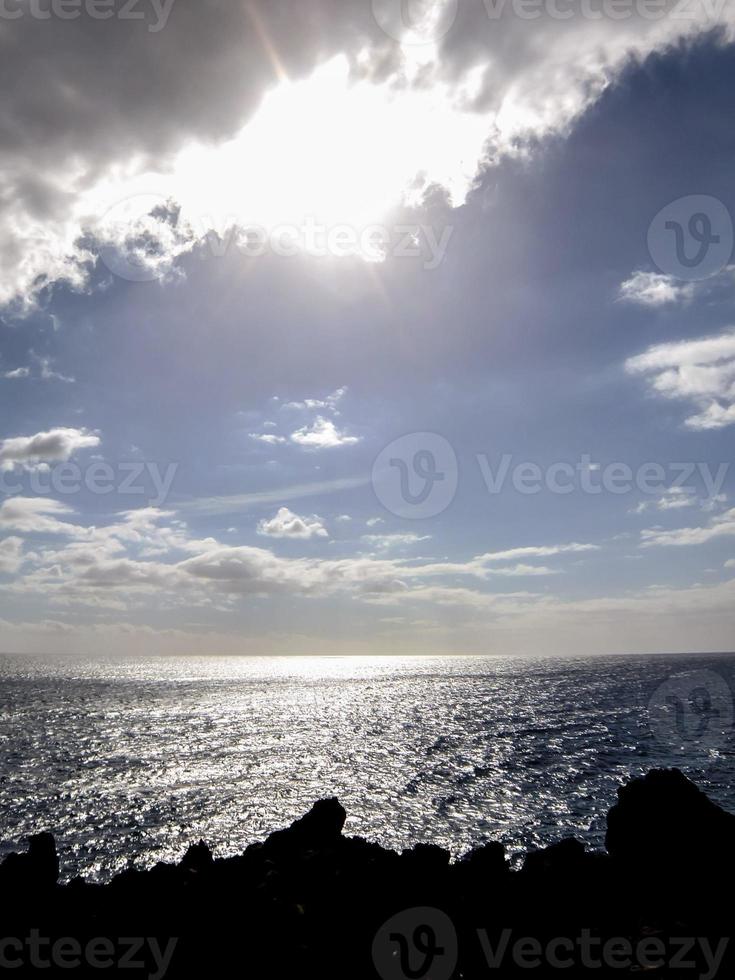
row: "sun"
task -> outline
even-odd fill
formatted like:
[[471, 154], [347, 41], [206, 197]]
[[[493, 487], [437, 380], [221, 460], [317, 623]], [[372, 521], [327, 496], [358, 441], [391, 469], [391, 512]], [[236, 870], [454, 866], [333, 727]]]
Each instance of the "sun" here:
[[200, 147], [186, 149], [180, 156], [174, 171], [179, 194], [189, 218], [206, 221], [209, 214], [269, 228], [282, 224], [299, 225], [308, 219], [328, 228], [343, 224], [356, 229], [384, 221], [391, 210], [404, 204], [416, 205], [429, 183], [444, 185], [454, 203], [462, 203], [474, 176], [487, 130], [486, 119], [453, 105], [445, 90], [400, 88], [351, 79], [347, 58], [336, 56], [303, 81], [281, 83], [266, 96], [256, 114], [235, 139], [215, 149]]
[[[168, 174], [147, 174], [105, 190], [106, 198], [126, 203], [113, 209], [115, 220], [127, 222], [138, 208], [140, 229], [148, 236], [155, 234], [149, 208], [152, 196], [177, 205], [180, 229], [188, 229], [189, 240], [201, 240], [212, 230], [221, 236], [228, 228], [261, 229], [265, 236], [290, 234], [296, 249], [324, 255], [324, 243], [342, 233], [342, 242], [351, 241], [340, 254], [357, 254], [374, 262], [382, 258], [381, 250], [365, 233], [366, 229], [390, 230], [384, 226], [396, 209], [419, 206], [428, 187], [440, 184], [452, 205], [462, 204], [476, 175], [488, 129], [488, 119], [465, 108], [458, 94], [441, 85], [417, 87], [409, 83], [405, 76], [378, 83], [352, 77], [347, 57], [335, 56], [302, 81], [281, 81], [266, 95], [256, 113], [233, 139], [218, 145], [190, 145], [178, 153]], [[128, 224], [107, 233], [108, 240], [130, 235]], [[171, 244], [172, 233], [166, 228], [164, 237]]]

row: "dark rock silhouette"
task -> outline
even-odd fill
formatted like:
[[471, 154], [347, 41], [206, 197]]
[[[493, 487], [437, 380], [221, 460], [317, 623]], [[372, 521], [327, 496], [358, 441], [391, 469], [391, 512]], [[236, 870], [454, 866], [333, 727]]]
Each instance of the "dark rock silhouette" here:
[[204, 841], [200, 840], [198, 844], [194, 844], [189, 847], [181, 862], [180, 868], [185, 871], [197, 872], [206, 871], [210, 869], [214, 863], [214, 859], [211, 851]]
[[619, 788], [618, 803], [608, 813], [608, 828], [605, 842], [608, 853], [621, 863], [660, 872], [675, 863], [677, 872], [694, 871], [701, 865], [704, 854], [716, 854], [718, 861], [726, 860], [731, 864], [735, 850], [735, 817], [718, 807], [677, 769], [652, 771], [645, 776]]
[[0, 889], [40, 890], [44, 891], [52, 888], [56, 885], [59, 875], [59, 861], [53, 836], [49, 833], [40, 833], [30, 837], [28, 852], [21, 854], [10, 854], [0, 866]]
[[264, 844], [270, 850], [281, 848], [293, 850], [312, 849], [335, 846], [346, 821], [346, 812], [335, 797], [316, 802], [308, 813], [296, 821], [287, 829], [271, 834]]
[[[195, 977], [316, 978], [323, 980], [445, 980], [559, 976], [560, 969], [544, 951], [563, 948], [570, 958], [561, 971], [566, 976], [622, 977], [642, 969], [656, 978], [733, 977], [735, 963], [728, 943], [734, 923], [730, 889], [735, 818], [712, 803], [680, 771], [655, 771], [619, 789], [619, 802], [610, 813], [606, 853], [592, 852], [572, 838], [527, 855], [520, 871], [511, 870], [502, 845], [491, 841], [452, 863], [448, 850], [421, 843], [398, 854], [359, 837], [342, 836], [346, 813], [336, 798], [319, 801], [305, 816], [234, 857], [217, 860], [203, 841], [190, 846], [179, 865], [160, 863], [149, 870], [128, 869], [103, 886], [79, 879], [58, 886], [58, 857], [49, 833], [31, 838], [28, 853], [9, 855], [0, 867], [0, 951], [13, 951], [15, 976], [36, 975], [38, 969], [16, 944], [38, 935], [90, 950], [73, 971], [53, 960], [42, 976], [100, 976], [93, 950], [108, 949], [107, 975], [123, 971], [124, 941], [139, 937], [137, 976]], [[643, 965], [634, 960], [623, 970], [612, 954], [598, 965], [588, 963], [590, 942], [599, 950], [622, 943], [659, 952]], [[544, 955], [531, 971], [514, 944], [532, 941]], [[682, 936], [693, 940], [684, 971], [673, 961]]]

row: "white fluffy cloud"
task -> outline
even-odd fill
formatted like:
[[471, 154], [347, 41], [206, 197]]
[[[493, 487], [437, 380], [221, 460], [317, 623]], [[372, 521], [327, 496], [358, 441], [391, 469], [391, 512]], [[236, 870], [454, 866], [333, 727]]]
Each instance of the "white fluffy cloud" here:
[[[294, 595], [317, 598], [343, 593], [371, 601], [388, 601], [389, 596], [424, 599], [427, 589], [458, 587], [442, 583], [462, 578], [485, 584], [492, 578], [546, 576], [556, 571], [545, 566], [508, 563], [497, 567], [492, 564], [495, 556], [479, 556], [462, 563], [357, 555], [341, 558], [281, 558], [265, 548], [223, 545], [214, 539], [192, 540], [185, 525], [168, 513], [151, 507], [119, 514], [113, 524], [84, 527], [73, 522], [73, 510], [49, 498], [14, 497], [0, 505], [0, 528], [20, 535], [53, 536], [61, 543], [35, 549], [25, 555], [24, 573], [8, 589], [43, 597], [55, 604], [79, 603], [111, 608], [125, 608], [132, 602], [153, 601], [166, 605], [211, 604], [218, 595], [226, 604], [242, 596]], [[326, 537], [326, 530], [318, 518], [301, 518], [283, 507], [271, 521], [262, 522], [258, 530], [265, 535], [298, 539]], [[476, 596], [468, 601], [476, 604], [484, 594], [462, 587], [463, 591]], [[560, 553], [570, 546], [534, 550]], [[10, 546], [10, 561], [15, 560], [15, 546]], [[414, 534], [405, 536], [415, 544]]]
[[57, 428], [33, 435], [8, 438], [0, 442], [0, 465], [5, 470], [20, 467], [31, 468], [46, 464], [68, 461], [74, 453], [81, 449], [96, 448], [100, 443], [100, 437], [95, 433], [85, 429], [63, 428]]
[[637, 271], [627, 280], [622, 283], [619, 288], [619, 298], [624, 301], [651, 307], [660, 307], [673, 303], [688, 300], [693, 296], [695, 284], [680, 281], [671, 276], [651, 272]]
[[[660, 588], [610, 597], [565, 600], [546, 591], [491, 591], [486, 584], [490, 575], [548, 574], [546, 567], [495, 563], [491, 559], [529, 549], [515, 549], [452, 564], [359, 556], [339, 559], [278, 557], [264, 547], [227, 547], [213, 540], [189, 540], [184, 526], [169, 514], [149, 508], [122, 514], [111, 525], [84, 529], [69, 522], [72, 512], [53, 501], [6, 501], [0, 511], [0, 527], [18, 526], [28, 533], [42, 530], [34, 518], [47, 517], [62, 543], [56, 548], [20, 553], [20, 538], [4, 546], [7, 572], [19, 563], [13, 581], [2, 583], [6, 594], [39, 598], [52, 608], [87, 606], [107, 611], [154, 607], [157, 611], [174, 610], [177, 616], [193, 608], [226, 610], [251, 597], [300, 597], [314, 599], [343, 595], [372, 605], [406, 609], [433, 606], [456, 610], [462, 621], [462, 636], [471, 639], [477, 629], [478, 649], [487, 649], [488, 626], [502, 630], [503, 650], [511, 640], [518, 649], [537, 649], [540, 636], [553, 636], [556, 628], [563, 626], [564, 643], [577, 631], [588, 645], [601, 627], [613, 624], [624, 631], [633, 618], [638, 629], [650, 630], [651, 649], [661, 642], [661, 617], [686, 631], [679, 641], [682, 648], [691, 643], [691, 616], [704, 617], [718, 640], [732, 630], [735, 579], [708, 587]], [[55, 642], [67, 632], [73, 645], [80, 641], [73, 627], [46, 613], [34, 624], [0, 623], [9, 635], [28, 632], [28, 649], [38, 649], [38, 634], [47, 620]], [[195, 630], [171, 633], [171, 650], [196, 652], [201, 633]], [[529, 550], [561, 554], [567, 546], [540, 546]], [[124, 630], [136, 643], [141, 628], [125, 625]], [[283, 652], [284, 636], [276, 638], [273, 652]], [[160, 550], [158, 558], [144, 557], [151, 545]], [[213, 634], [212, 642], [217, 649], [225, 637]], [[237, 642], [229, 639], [224, 646], [237, 650]], [[630, 641], [617, 635], [622, 648]]]
[[0, 541], [0, 574], [12, 574], [18, 571], [22, 563], [23, 541], [20, 537], [10, 536]]
[[0, 506], [0, 527], [22, 533], [60, 534], [75, 537], [80, 533], [81, 529], [69, 522], [61, 519], [72, 514], [72, 510], [63, 504], [50, 498], [40, 497], [33, 498], [19, 497], [9, 497]]
[[291, 434], [290, 439], [296, 444], [309, 449], [322, 449], [353, 445], [360, 441], [360, 437], [350, 436], [336, 427], [334, 422], [318, 415], [313, 423], [302, 427]]
[[735, 423], [735, 330], [730, 329], [720, 334], [695, 340], [654, 345], [642, 354], [629, 358], [625, 365], [628, 372], [645, 378], [652, 392], [666, 398], [692, 401], [698, 411], [686, 419], [687, 427], [697, 430], [722, 428]]
[[261, 521], [258, 526], [259, 535], [281, 538], [309, 539], [315, 537], [328, 537], [328, 533], [321, 519], [315, 516], [309, 517], [300, 517], [285, 507], [281, 507], [273, 518]]

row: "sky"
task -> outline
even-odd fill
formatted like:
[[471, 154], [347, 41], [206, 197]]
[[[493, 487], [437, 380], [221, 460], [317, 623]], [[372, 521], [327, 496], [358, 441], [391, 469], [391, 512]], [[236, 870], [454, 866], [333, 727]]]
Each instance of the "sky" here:
[[732, 95], [735, 15], [726, 2], [659, 3], [652, 0], [250, 0], [6, 0], [0, 6], [0, 327], [0, 650], [18, 652], [222, 654], [565, 654], [732, 650], [735, 637], [735, 289]]

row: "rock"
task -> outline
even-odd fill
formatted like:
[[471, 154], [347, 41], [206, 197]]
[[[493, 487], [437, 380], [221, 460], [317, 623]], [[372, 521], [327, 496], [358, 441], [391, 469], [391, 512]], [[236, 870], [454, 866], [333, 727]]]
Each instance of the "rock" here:
[[10, 853], [0, 867], [0, 885], [27, 890], [50, 889], [56, 885], [59, 874], [59, 862], [54, 839], [50, 833], [43, 832], [29, 837], [29, 847], [27, 852], [22, 854]]
[[537, 874], [542, 873], [561, 874], [578, 873], [584, 865], [586, 854], [585, 844], [575, 838], [567, 838], [544, 849], [528, 853], [525, 858], [522, 870], [527, 873]]
[[475, 873], [490, 875], [502, 874], [509, 870], [509, 865], [506, 859], [504, 846], [497, 842], [488, 842], [469, 851], [460, 859], [460, 865], [470, 869]]
[[704, 850], [717, 861], [732, 865], [735, 854], [735, 817], [723, 810], [713, 802], [678, 769], [666, 770], [654, 770], [618, 789], [618, 803], [609, 811], [606, 847], [611, 857], [621, 865], [654, 873], [695, 874], [704, 864]]
[[[203, 841], [190, 847], [178, 865], [160, 863], [149, 869], [130, 867], [105, 884], [74, 883], [54, 888], [59, 865], [51, 835], [33, 837], [27, 853], [11, 855], [0, 867], [0, 906], [7, 935], [64, 935], [87, 942], [90, 936], [157, 936], [162, 950], [171, 937], [179, 937], [164, 980], [204, 976], [304, 977], [319, 976], [321, 980], [369, 980], [410, 975], [403, 970], [402, 953], [415, 949], [426, 954], [407, 960], [412, 975], [464, 977], [468, 980], [489, 980], [487, 940], [496, 951], [502, 947], [502, 933], [535, 938], [544, 951], [552, 938], [591, 936], [598, 945], [622, 937], [654, 937], [675, 953], [680, 937], [707, 937], [712, 955], [733, 932], [726, 857], [734, 851], [735, 819], [710, 801], [678, 771], [655, 772], [624, 787], [609, 820], [608, 845], [611, 855], [586, 851], [583, 843], [570, 838], [527, 856], [522, 872], [510, 870], [502, 844], [488, 843], [451, 865], [447, 849], [420, 843], [400, 854], [358, 837], [342, 837], [346, 813], [336, 798], [319, 801], [304, 817], [237, 856], [215, 860]], [[735, 947], [730, 943], [714, 971], [703, 960], [691, 974], [721, 980], [735, 976]], [[525, 975], [526, 968], [514, 970], [510, 950], [496, 972], [504, 978]], [[428, 955], [451, 949], [457, 963], [437, 959], [435, 971], [424, 973]], [[617, 968], [592, 974], [601, 980], [629, 974]], [[687, 866], [699, 869], [700, 878], [683, 878]], [[588, 976], [590, 971], [573, 969], [568, 976]], [[667, 873], [650, 873], [658, 860]], [[541, 967], [540, 977], [558, 972]]]
[[54, 837], [49, 833], [45, 832], [29, 837], [29, 848], [27, 856], [29, 860], [32, 874], [40, 886], [53, 887], [57, 882], [59, 875], [59, 862]]
[[214, 865], [214, 859], [211, 851], [204, 841], [200, 840], [198, 844], [193, 844], [189, 847], [180, 864], [182, 870], [198, 873], [211, 869]]
[[336, 797], [317, 801], [306, 815], [297, 820], [287, 829], [275, 832], [268, 837], [264, 846], [269, 850], [281, 848], [294, 849], [314, 849], [335, 846], [340, 839], [346, 818], [346, 812]]
[[405, 849], [401, 855], [401, 860], [404, 866], [424, 875], [439, 874], [448, 868], [451, 856], [449, 851], [437, 845], [418, 843], [410, 849]]

